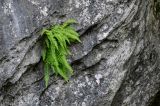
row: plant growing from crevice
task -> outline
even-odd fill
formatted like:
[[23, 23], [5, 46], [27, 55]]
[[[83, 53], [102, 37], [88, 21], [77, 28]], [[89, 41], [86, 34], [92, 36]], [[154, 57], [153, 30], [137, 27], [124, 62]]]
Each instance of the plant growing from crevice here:
[[42, 58], [44, 65], [44, 77], [46, 88], [48, 85], [51, 70], [54, 74], [59, 75], [66, 81], [68, 81], [71, 75], [73, 75], [73, 70], [71, 66], [70, 65], [67, 60], [67, 56], [71, 54], [68, 48], [68, 46], [71, 42], [75, 42], [76, 41], [80, 42], [79, 35], [71, 25], [77, 23], [75, 20], [71, 19], [69, 19], [69, 20], [60, 25], [54, 25], [47, 29], [43, 29], [41, 34], [43, 38], [42, 40], [43, 40]]

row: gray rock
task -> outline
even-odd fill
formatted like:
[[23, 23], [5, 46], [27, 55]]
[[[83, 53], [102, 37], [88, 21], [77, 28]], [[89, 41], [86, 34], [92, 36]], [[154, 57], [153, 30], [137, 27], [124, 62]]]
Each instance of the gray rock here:
[[[160, 25], [159, 21], [160, 12], [158, 11], [160, 8], [160, 4], [159, 0], [1, 0], [0, 3], [0, 78], [0, 106], [150, 106], [158, 105], [157, 100], [160, 89], [160, 36]], [[77, 19], [79, 26], [74, 26], [81, 36], [80, 36], [82, 43], [76, 43], [71, 45], [70, 48], [72, 54], [68, 59], [74, 69], [74, 75], [71, 77], [70, 82], [66, 83], [61, 78], [51, 75], [49, 86], [45, 88], [43, 77], [43, 65], [41, 61], [41, 42], [40, 31], [44, 28], [56, 23], [61, 23], [70, 18]]]

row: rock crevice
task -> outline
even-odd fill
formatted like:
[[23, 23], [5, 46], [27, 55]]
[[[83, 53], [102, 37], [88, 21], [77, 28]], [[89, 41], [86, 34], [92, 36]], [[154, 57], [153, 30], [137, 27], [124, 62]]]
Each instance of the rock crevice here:
[[[159, 4], [159, 0], [80, 0], [30, 0], [2, 0], [0, 3], [0, 81], [0, 105], [3, 106], [149, 106], [158, 105], [156, 98], [159, 98], [160, 76], [160, 67], [159, 63], [160, 57], [160, 41]], [[66, 83], [60, 78], [52, 75], [48, 86], [46, 89], [43, 79], [43, 65], [41, 59], [41, 40], [39, 33], [43, 27], [48, 27], [55, 23], [59, 24], [70, 18], [73, 18], [77, 20], [79, 24], [78, 26], [74, 26], [80, 35], [82, 43], [76, 43], [71, 45], [70, 48], [72, 55], [68, 59], [74, 70], [74, 74], [68, 83]]]

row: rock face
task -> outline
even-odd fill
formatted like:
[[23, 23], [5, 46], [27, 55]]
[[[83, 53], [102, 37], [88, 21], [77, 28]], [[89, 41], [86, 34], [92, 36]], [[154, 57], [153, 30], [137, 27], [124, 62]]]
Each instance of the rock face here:
[[[158, 106], [157, 99], [160, 89], [160, 30], [160, 25], [159, 21], [160, 11], [160, 0], [1, 0], [0, 3], [0, 106], [150, 106]], [[74, 74], [71, 78], [69, 83], [65, 83], [63, 80], [52, 75], [48, 86], [46, 89], [43, 80], [43, 65], [41, 61], [41, 40], [39, 33], [43, 27], [47, 27], [53, 24], [63, 22], [70, 18], [76, 19], [80, 24], [74, 28], [80, 33], [82, 43], [72, 44], [70, 47], [72, 54], [69, 58], [70, 61], [74, 70]]]

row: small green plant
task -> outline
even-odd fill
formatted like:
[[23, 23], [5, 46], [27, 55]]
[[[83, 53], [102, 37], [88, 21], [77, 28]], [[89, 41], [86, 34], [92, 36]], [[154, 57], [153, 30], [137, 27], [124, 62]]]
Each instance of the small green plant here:
[[67, 60], [67, 56], [71, 54], [68, 48], [68, 45], [72, 42], [77, 41], [81, 42], [79, 38], [79, 35], [71, 25], [77, 23], [75, 20], [71, 19], [67, 21], [60, 25], [54, 25], [50, 27], [52, 28], [44, 29], [42, 31], [43, 42], [42, 57], [44, 65], [44, 78], [46, 87], [48, 86], [48, 82], [50, 77], [50, 71], [54, 71], [52, 72], [56, 74], [56, 75], [60, 75], [65, 81], [68, 81], [71, 75], [73, 75], [73, 71], [71, 66], [70, 65]]

